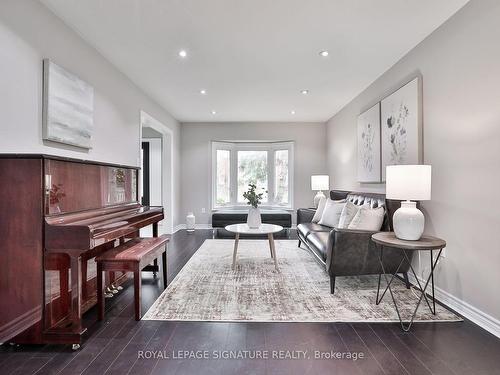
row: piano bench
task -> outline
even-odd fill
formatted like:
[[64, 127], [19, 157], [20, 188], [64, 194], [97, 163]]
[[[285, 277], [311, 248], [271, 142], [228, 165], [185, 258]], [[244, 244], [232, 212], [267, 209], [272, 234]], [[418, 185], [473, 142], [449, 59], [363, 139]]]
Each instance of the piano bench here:
[[109, 271], [134, 272], [134, 292], [135, 320], [141, 320], [141, 270], [161, 255], [162, 257], [163, 279], [164, 288], [166, 289], [167, 285], [166, 245], [169, 240], [168, 236], [162, 235], [162, 236], [150, 238], [137, 238], [133, 239], [107, 251], [95, 259], [97, 263], [97, 291], [98, 313], [98, 320], [103, 320], [105, 306], [103, 288], [103, 271]]

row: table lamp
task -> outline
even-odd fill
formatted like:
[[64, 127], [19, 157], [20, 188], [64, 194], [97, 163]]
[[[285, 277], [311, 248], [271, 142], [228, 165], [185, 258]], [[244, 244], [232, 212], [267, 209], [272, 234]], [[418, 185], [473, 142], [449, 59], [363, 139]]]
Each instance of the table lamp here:
[[403, 240], [410, 240], [414, 241], [419, 240], [424, 231], [425, 219], [423, 214], [416, 206], [416, 201], [431, 200], [431, 165], [395, 165], [386, 167], [386, 198], [391, 199], [402, 200], [400, 208], [393, 214], [393, 227], [396, 237]]
[[314, 198], [314, 207], [318, 207], [319, 202], [321, 198], [325, 196], [322, 190], [329, 190], [329, 176], [327, 175], [312, 175], [311, 178], [311, 189], [314, 191], [318, 191], [315, 197]]

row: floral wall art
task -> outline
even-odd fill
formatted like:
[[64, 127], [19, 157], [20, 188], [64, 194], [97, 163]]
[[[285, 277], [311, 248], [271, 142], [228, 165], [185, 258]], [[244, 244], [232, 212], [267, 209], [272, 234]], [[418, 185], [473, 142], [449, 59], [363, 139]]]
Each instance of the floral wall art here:
[[422, 162], [421, 151], [422, 153], [421, 140], [421, 110], [420, 77], [417, 77], [381, 101], [381, 147], [382, 181], [385, 181], [385, 170], [387, 165], [410, 164], [418, 164]]
[[381, 182], [381, 175], [380, 126], [380, 103], [377, 104], [358, 116], [357, 131], [358, 132], [357, 137], [358, 142], [357, 146], [358, 158], [358, 166], [357, 171], [358, 181], [364, 183], [377, 182]]

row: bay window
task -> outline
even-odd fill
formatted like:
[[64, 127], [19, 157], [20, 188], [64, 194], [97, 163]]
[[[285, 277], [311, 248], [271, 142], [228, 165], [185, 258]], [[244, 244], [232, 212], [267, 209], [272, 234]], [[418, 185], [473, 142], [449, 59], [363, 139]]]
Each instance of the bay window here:
[[293, 154], [293, 142], [260, 142], [256, 143], [242, 142], [212, 142], [212, 204], [213, 208], [247, 205], [242, 194], [247, 190], [250, 183], [257, 185], [257, 191], [263, 193], [262, 207], [271, 207], [292, 208]]

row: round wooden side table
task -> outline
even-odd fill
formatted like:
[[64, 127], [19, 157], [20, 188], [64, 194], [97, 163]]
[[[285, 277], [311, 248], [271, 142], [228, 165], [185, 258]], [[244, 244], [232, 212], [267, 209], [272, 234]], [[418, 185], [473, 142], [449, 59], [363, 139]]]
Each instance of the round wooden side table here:
[[[434, 289], [434, 271], [443, 250], [446, 246], [446, 241], [437, 237], [427, 236], [422, 236], [418, 241], [410, 241], [398, 239], [393, 232], [380, 232], [372, 235], [372, 239], [380, 249], [379, 254], [379, 260], [381, 267], [381, 272], [379, 275], [376, 302], [377, 306], [381, 302], [387, 290], [389, 290], [391, 296], [403, 331], [409, 331], [413, 322], [422, 299], [424, 298], [431, 312], [434, 316], [436, 312]], [[391, 288], [391, 284], [405, 260], [408, 263], [421, 293], [414, 311], [408, 324], [404, 325], [398, 306]], [[413, 252], [416, 251], [430, 251], [430, 263], [431, 267], [429, 275], [423, 288], [419, 280], [408, 256], [408, 252]], [[389, 280], [384, 268], [383, 261], [383, 253], [384, 247], [387, 247], [400, 250], [404, 255], [398, 267]], [[428, 285], [431, 281], [432, 289], [432, 307], [426, 295], [426, 290]], [[386, 281], [387, 285], [379, 299], [381, 276], [383, 275]], [[435, 250], [439, 252], [435, 260], [433, 254]]]

